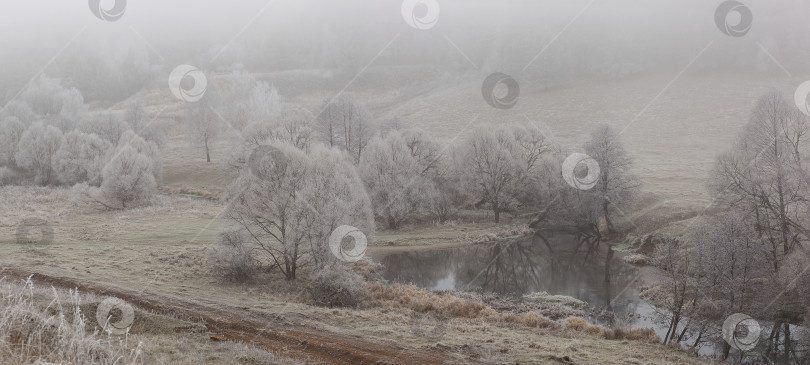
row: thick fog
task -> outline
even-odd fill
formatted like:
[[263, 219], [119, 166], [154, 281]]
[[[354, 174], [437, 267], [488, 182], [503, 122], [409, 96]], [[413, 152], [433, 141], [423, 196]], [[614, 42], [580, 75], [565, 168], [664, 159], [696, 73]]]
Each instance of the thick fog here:
[[[730, 37], [722, 33], [714, 22], [718, 2], [701, 0], [458, 1], [440, 0], [436, 23], [421, 31], [406, 24], [400, 0], [331, 1], [247, 0], [236, 3], [217, 1], [129, 1], [121, 18], [111, 22], [98, 19], [85, 2], [51, 1], [5, 2], [0, 17], [0, 42], [3, 46], [1, 91], [6, 102], [40, 71], [51, 77], [70, 79], [89, 101], [103, 99], [116, 100], [128, 97], [150, 81], [165, 77], [176, 64], [187, 63], [212, 71], [239, 64], [254, 73], [306, 69], [329, 69], [354, 74], [374, 60], [372, 66], [423, 65], [444, 74], [480, 76], [497, 70], [523, 80], [543, 81], [550, 86], [584, 78], [613, 79], [682, 68], [709, 44], [713, 45], [692, 68], [725, 72], [782, 72], [782, 66], [796, 73], [808, 69], [810, 24], [806, 20], [810, 3], [799, 0], [745, 2], [753, 16], [753, 25], [745, 37]], [[414, 10], [415, 17], [423, 17], [428, 9], [418, 6]], [[114, 1], [103, 0], [100, 9], [113, 9]], [[739, 14], [730, 12], [728, 23], [739, 22]]]

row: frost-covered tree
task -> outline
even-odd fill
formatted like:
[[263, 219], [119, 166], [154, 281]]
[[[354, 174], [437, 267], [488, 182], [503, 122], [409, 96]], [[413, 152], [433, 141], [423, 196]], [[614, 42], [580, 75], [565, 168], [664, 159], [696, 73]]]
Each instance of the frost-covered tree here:
[[54, 116], [58, 115], [68, 119], [76, 123], [84, 116], [87, 108], [84, 103], [84, 99], [79, 91], [75, 88], [63, 86], [61, 80], [49, 78], [42, 74], [39, 78], [21, 93], [20, 98], [28, 104], [34, 112], [42, 116]]
[[613, 218], [617, 213], [621, 215], [633, 208], [641, 198], [641, 183], [637, 176], [632, 173], [633, 159], [625, 149], [615, 130], [607, 124], [599, 125], [584, 146], [585, 153], [598, 162], [600, 170], [599, 180], [595, 186], [589, 191], [598, 201], [601, 213], [605, 220], [609, 231], [615, 230]]
[[81, 132], [89, 134], [94, 134], [111, 143], [116, 146], [123, 133], [133, 128], [121, 116], [109, 111], [104, 111], [96, 113], [85, 118], [79, 123], [76, 129]]
[[65, 140], [55, 155], [53, 161], [53, 168], [60, 183], [71, 185], [78, 183], [86, 183], [93, 186], [101, 185], [102, 171], [113, 149], [113, 145], [94, 134], [86, 134], [75, 130], [65, 135]]
[[285, 141], [305, 151], [312, 143], [314, 139], [314, 133], [310, 125], [313, 117], [311, 112], [306, 109], [288, 106], [276, 117], [266, 121], [256, 122], [251, 123], [243, 130], [242, 135], [248, 146], [255, 146], [260, 145], [272, 140], [279, 141]]
[[541, 217], [546, 210], [551, 209], [551, 204], [559, 202], [557, 198], [561, 184], [559, 177], [561, 177], [560, 166], [561, 151], [549, 128], [541, 123], [511, 124], [507, 127], [511, 132], [514, 138], [516, 149], [512, 154], [518, 159], [522, 175], [521, 187], [518, 192], [520, 201], [539, 210]]
[[495, 222], [500, 222], [500, 215], [503, 211], [511, 209], [518, 203], [517, 199], [521, 180], [524, 176], [521, 162], [517, 155], [517, 145], [513, 135], [509, 129], [503, 126], [484, 126], [473, 130], [469, 137], [459, 145], [455, 153], [455, 170], [459, 177], [462, 188], [473, 200], [474, 206], [489, 205], [494, 215]]
[[366, 153], [361, 157], [358, 169], [371, 199], [375, 215], [386, 223], [389, 229], [397, 229], [407, 219], [427, 204], [427, 193], [432, 187], [432, 182], [426, 175], [426, 166], [430, 163], [421, 164], [414, 156], [405, 139], [399, 132], [393, 131], [384, 137], [374, 137], [366, 148]]
[[688, 239], [693, 246], [692, 253], [694, 257], [696, 276], [698, 284], [705, 295], [709, 296], [712, 301], [726, 305], [728, 312], [749, 312], [753, 310], [752, 305], [763, 288], [757, 286], [765, 283], [761, 279], [769, 277], [773, 272], [773, 267], [769, 265], [769, 252], [767, 243], [755, 232], [753, 222], [739, 212], [733, 211], [722, 214], [718, 217], [700, 222], [691, 229]]
[[152, 162], [152, 169], [151, 171], [156, 183], [160, 186], [162, 184], [163, 170], [162, 155], [159, 146], [154, 142], [146, 140], [131, 130], [123, 133], [117, 145], [120, 147], [128, 145], [136, 149], [139, 153], [146, 155]]
[[157, 126], [153, 125], [153, 121], [148, 115], [145, 103], [141, 98], [129, 104], [127, 108], [124, 119], [132, 128], [137, 134], [146, 140], [153, 142], [162, 148], [166, 143], [166, 139], [163, 133]]
[[51, 184], [56, 181], [56, 175], [53, 170], [52, 165], [55, 155], [65, 139], [62, 132], [59, 129], [52, 126], [47, 126], [40, 122], [37, 122], [23, 133], [20, 139], [15, 157], [18, 166], [31, 171], [35, 173], [35, 183], [43, 185]]
[[371, 116], [364, 104], [352, 93], [343, 93], [332, 99], [324, 102], [322, 109], [315, 122], [315, 128], [325, 143], [331, 147], [339, 147], [348, 151], [355, 161], [359, 162], [364, 149], [371, 139], [375, 132], [375, 128], [371, 120]]
[[127, 145], [121, 147], [103, 169], [102, 174], [102, 182], [95, 201], [108, 209], [123, 209], [145, 203], [157, 193], [157, 184], [153, 175], [153, 162], [147, 155], [140, 153], [133, 147]]
[[31, 108], [28, 104], [22, 101], [18, 100], [12, 100], [2, 109], [2, 113], [3, 117], [14, 117], [18, 118], [21, 122], [27, 126], [32, 124], [40, 119], [40, 118]]
[[385, 122], [380, 126], [380, 135], [386, 135], [392, 131], [401, 131], [406, 128], [406, 124], [404, 120], [400, 117], [398, 115], [394, 115], [392, 118]]
[[422, 168], [422, 172], [433, 178], [437, 178], [447, 173], [446, 169], [443, 169], [444, 165], [441, 164], [444, 150], [444, 146], [435, 138], [423, 130], [419, 129], [400, 129], [401, 137], [408, 149], [409, 154], [415, 159]]
[[0, 120], [0, 153], [3, 157], [6, 165], [13, 167], [17, 165], [14, 156], [20, 140], [27, 126], [21, 122], [16, 116], [10, 116]]
[[254, 76], [242, 69], [236, 69], [227, 75], [216, 80], [206, 92], [205, 101], [237, 130], [241, 130], [246, 126], [253, 122], [270, 120], [278, 117], [282, 107], [281, 98], [276, 88], [265, 82], [258, 81]]
[[778, 267], [779, 261], [810, 236], [806, 216], [810, 194], [810, 168], [807, 164], [807, 148], [810, 135], [810, 124], [808, 118], [778, 92], [772, 92], [760, 98], [747, 124], [732, 148], [717, 159], [710, 183], [711, 191], [716, 198], [732, 207], [748, 213], [756, 221], [758, 232], [770, 240], [774, 267]]
[[207, 162], [211, 162], [211, 150], [214, 144], [224, 130], [223, 121], [219, 119], [220, 117], [207, 98], [205, 98], [195, 103], [190, 103], [186, 105], [184, 120], [184, 124], [186, 128], [188, 137], [191, 143], [195, 146], [203, 149]]
[[304, 151], [308, 151], [314, 140], [314, 133], [311, 128], [312, 114], [308, 110], [300, 108], [287, 106], [278, 116], [269, 120], [253, 122], [247, 125], [241, 132], [243, 142], [239, 149], [235, 149], [226, 163], [225, 170], [229, 173], [237, 173], [247, 161], [246, 159], [253, 150], [260, 146], [280, 142], [287, 142]]
[[548, 204], [553, 194], [554, 184], [551, 177], [555, 170], [554, 166], [559, 154], [559, 148], [547, 130], [543, 130], [535, 124], [507, 124], [509, 125], [485, 126], [475, 129], [467, 139], [461, 142], [454, 152], [455, 173], [459, 180], [461, 190], [466, 192], [473, 200], [476, 206], [487, 205], [492, 209], [496, 222], [500, 222], [500, 213], [512, 210], [520, 205], [539, 205]]
[[314, 263], [317, 268], [325, 267], [336, 260], [329, 251], [329, 237], [334, 229], [342, 225], [351, 225], [363, 231], [371, 242], [373, 238], [374, 227], [370, 201], [352, 164], [339, 151], [319, 145], [313, 146], [308, 154], [286, 142], [275, 142], [265, 147], [277, 153], [268, 153], [241, 169], [238, 176], [226, 188], [224, 199], [228, 202], [226, 215], [239, 229], [243, 229], [250, 238], [251, 244], [259, 248], [285, 276], [289, 280], [295, 279], [298, 269], [305, 265]]

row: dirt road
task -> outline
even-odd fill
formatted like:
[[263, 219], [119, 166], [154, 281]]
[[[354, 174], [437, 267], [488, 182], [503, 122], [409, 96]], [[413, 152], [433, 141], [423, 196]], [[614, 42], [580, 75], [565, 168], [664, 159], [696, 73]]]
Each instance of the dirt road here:
[[444, 353], [434, 350], [404, 348], [393, 343], [370, 342], [359, 337], [333, 333], [324, 330], [285, 323], [279, 319], [242, 309], [219, 306], [215, 308], [178, 299], [139, 294], [94, 283], [83, 282], [67, 277], [44, 275], [21, 268], [5, 267], [0, 270], [0, 275], [22, 279], [34, 274], [32, 281], [39, 285], [46, 285], [64, 289], [77, 288], [83, 292], [117, 297], [140, 309], [191, 321], [204, 323], [211, 335], [212, 340], [226, 340], [247, 343], [284, 356], [301, 359], [307, 362], [337, 364], [440, 364], [449, 362], [449, 358]]

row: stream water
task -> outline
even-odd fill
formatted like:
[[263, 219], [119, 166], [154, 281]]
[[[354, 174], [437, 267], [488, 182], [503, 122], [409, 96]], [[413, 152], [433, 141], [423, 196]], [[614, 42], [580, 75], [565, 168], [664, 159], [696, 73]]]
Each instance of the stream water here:
[[[477, 289], [502, 295], [517, 296], [539, 292], [546, 292], [553, 295], [566, 295], [586, 302], [595, 307], [611, 311], [623, 321], [622, 325], [636, 328], [641, 327], [652, 328], [663, 338], [668, 328], [653, 320], [655, 308], [639, 297], [640, 287], [650, 281], [649, 271], [624, 263], [621, 255], [609, 249], [607, 244], [592, 240], [586, 240], [570, 234], [556, 234], [543, 236], [536, 236], [498, 244], [476, 245], [442, 249], [423, 249], [407, 251], [373, 253], [371, 257], [385, 266], [384, 277], [391, 282], [407, 283], [431, 290], [472, 290]], [[717, 353], [713, 346], [705, 346], [700, 352], [703, 356]]]

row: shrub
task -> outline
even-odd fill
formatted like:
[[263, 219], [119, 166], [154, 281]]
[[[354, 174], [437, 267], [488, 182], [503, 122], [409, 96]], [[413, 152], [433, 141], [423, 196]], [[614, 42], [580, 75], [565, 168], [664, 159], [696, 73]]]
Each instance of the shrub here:
[[331, 307], [354, 307], [358, 304], [364, 282], [360, 276], [350, 271], [339, 263], [335, 262], [326, 264], [326, 266], [316, 271], [313, 279], [309, 286], [309, 291], [312, 302], [316, 305]]
[[588, 324], [586, 320], [582, 318], [578, 317], [570, 317], [565, 320], [564, 324], [565, 328], [570, 329], [577, 331], [581, 331], [585, 329]]
[[219, 243], [209, 248], [207, 252], [207, 258], [217, 274], [229, 280], [242, 283], [251, 280], [258, 270], [259, 264], [254, 255], [253, 248], [248, 244], [243, 232], [239, 231], [226, 231], [221, 234], [221, 238]]

